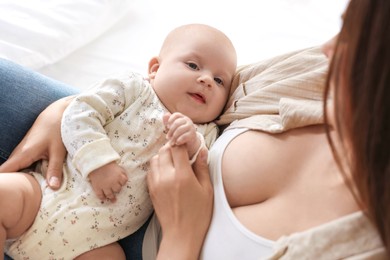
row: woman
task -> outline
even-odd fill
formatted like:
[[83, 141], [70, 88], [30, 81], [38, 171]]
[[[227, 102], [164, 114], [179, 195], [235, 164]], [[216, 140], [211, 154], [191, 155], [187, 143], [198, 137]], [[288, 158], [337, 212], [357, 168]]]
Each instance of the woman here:
[[[311, 182], [315, 177], [317, 169], [324, 169], [321, 165], [327, 162], [330, 167], [335, 162], [324, 161], [326, 155], [318, 156], [317, 166], [307, 175], [293, 173], [298, 184], [311, 184], [322, 193], [312, 201], [323, 200], [322, 208], [316, 208], [317, 203], [310, 204], [319, 215], [302, 205], [310, 200], [305, 199], [305, 195], [314, 196], [315, 192], [299, 195], [299, 188], [294, 191], [295, 185], [286, 174], [282, 180], [275, 177], [269, 182], [259, 174], [255, 176], [266, 183], [256, 183], [259, 189], [265, 189], [283, 184], [280, 190], [271, 189], [270, 196], [258, 199], [264, 203], [247, 203], [246, 207], [236, 206], [238, 200], [233, 192], [229, 199], [230, 169], [237, 170], [235, 159], [242, 160], [239, 154], [262, 151], [267, 142], [278, 145], [261, 133], [246, 132], [234, 138], [226, 148], [222, 168], [227, 196], [235, 216], [257, 233], [273, 240], [285, 235], [303, 232], [327, 222], [323, 208], [330, 209], [336, 221], [342, 220], [362, 211], [374, 225], [379, 234], [386, 251], [380, 248], [355, 257], [378, 259], [390, 259], [390, 180], [390, 107], [387, 103], [390, 97], [390, 53], [388, 49], [390, 42], [390, 5], [389, 1], [351, 0], [344, 16], [344, 24], [337, 41], [332, 41], [324, 47], [328, 55], [333, 56], [328, 81], [326, 96], [333, 96], [333, 103], [328, 107], [327, 119], [330, 126], [326, 132], [331, 142], [331, 146], [340, 170], [332, 169], [318, 175], [321, 185]], [[197, 165], [200, 169], [195, 168], [197, 182], [193, 180], [192, 171], [182, 160], [183, 151], [178, 148], [165, 148], [153, 162], [153, 174], [149, 175], [149, 186], [156, 213], [160, 220], [164, 234], [158, 256], [159, 259], [195, 259], [194, 252], [202, 252], [204, 258], [205, 248], [211, 243], [210, 230], [206, 236], [211, 212], [211, 200], [210, 187], [204, 165]], [[345, 239], [356, 240], [356, 245], [339, 243], [334, 241], [322, 251], [315, 247], [323, 243], [322, 239], [332, 240], [343, 234], [345, 230], [339, 227], [325, 237], [318, 237], [306, 246], [302, 240], [298, 248], [293, 239], [294, 235], [288, 236], [284, 250], [274, 253], [273, 258], [285, 257], [289, 259], [305, 258], [312, 259], [338, 259], [355, 255], [356, 246], [361, 236], [349, 236]], [[296, 129], [283, 134], [277, 141], [283, 140], [283, 148], [300, 153], [299, 148], [293, 148], [294, 141], [288, 141], [293, 136], [306, 136], [295, 145], [301, 145], [310, 140], [316, 147], [325, 143], [310, 135], [317, 131], [320, 136], [324, 135], [324, 129], [317, 128]], [[327, 185], [333, 177], [333, 183], [328, 186], [340, 201], [325, 198], [326, 191], [321, 189], [322, 185]], [[268, 164], [279, 163], [269, 156], [266, 161], [262, 161], [252, 168], [262, 171]], [[317, 150], [316, 155], [305, 158], [307, 164], [300, 164], [301, 167], [309, 167], [321, 151]], [[293, 162], [286, 157], [284, 163], [289, 162], [289, 171], [294, 171]], [[248, 149], [238, 145], [248, 142], [253, 148]], [[267, 145], [267, 153], [273, 153], [272, 145]], [[306, 213], [299, 215], [294, 208], [302, 209]], [[287, 193], [293, 199], [283, 198], [283, 193]], [[357, 228], [366, 221], [354, 223]], [[284, 199], [285, 204], [274, 202]], [[175, 251], [171, 248], [183, 248], [179, 251]], [[210, 228], [215, 225], [213, 217]], [[371, 242], [367, 236], [364, 243]], [[266, 173], [273, 176], [276, 171]], [[194, 190], [198, 192], [197, 196], [193, 196]], [[240, 174], [250, 174], [242, 170]], [[251, 218], [251, 214], [259, 215]], [[311, 215], [307, 220], [305, 215]]]
[[[386, 1], [351, 1], [344, 18], [344, 25], [338, 39], [338, 43], [336, 47], [329, 77], [330, 84], [325, 94], [334, 96], [334, 108], [329, 109], [329, 117], [334, 116], [333, 123], [339, 134], [339, 138], [343, 140], [343, 146], [339, 149], [332, 147], [345, 176], [351, 175], [350, 188], [361, 208], [375, 225], [387, 250], [387, 256], [390, 256], [390, 211], [388, 206], [390, 202], [390, 115], [390, 107], [387, 102], [390, 96], [389, 86], [390, 82], [390, 54], [388, 50], [390, 30], [390, 22], [388, 18], [390, 14], [390, 3]], [[344, 151], [349, 153], [348, 159], [345, 166], [341, 163], [341, 156]]]
[[[385, 55], [387, 47], [386, 36], [390, 35], [388, 21], [390, 5], [387, 1], [352, 0], [345, 14], [345, 22], [336, 48], [329, 46], [328, 53], [334, 52], [329, 78], [333, 91], [335, 109], [329, 109], [329, 123], [333, 126], [326, 130], [324, 125], [313, 125], [294, 129], [275, 135], [244, 129], [240, 132], [226, 131], [221, 138], [220, 145], [210, 151], [210, 166], [215, 187], [214, 200], [204, 152], [193, 168], [182, 159], [187, 156], [182, 147], [162, 149], [152, 162], [152, 172], [147, 178], [156, 213], [161, 223], [163, 236], [158, 255], [158, 259], [196, 259], [201, 255], [204, 259], [227, 252], [236, 252], [254, 242], [263, 246], [249, 249], [256, 250], [256, 258], [326, 258], [331, 259], [355, 256], [389, 259], [389, 190], [385, 177], [389, 175], [389, 129], [388, 125], [389, 109], [385, 102], [390, 98], [384, 87], [389, 84], [389, 57]], [[247, 243], [243, 240], [228, 241], [228, 249], [218, 243], [233, 238], [218, 232], [218, 217], [214, 208], [222, 204], [217, 198], [222, 191], [226, 194], [225, 203], [231, 211], [230, 218], [252, 241]], [[11, 158], [2, 168], [17, 170], [44, 155], [61, 157], [60, 147], [56, 146], [59, 152], [48, 152], [45, 144], [36, 152], [22, 149], [31, 145], [31, 140], [24, 139]], [[336, 163], [327, 143], [327, 132], [338, 159]], [[44, 127], [38, 124], [30, 131], [43, 135]], [[365, 115], [365, 111], [371, 111], [371, 105], [376, 109], [376, 117], [371, 120], [371, 114]], [[216, 174], [215, 168], [219, 167], [218, 160], [222, 160], [221, 175]], [[355, 128], [367, 134], [354, 138]], [[374, 95], [375, 102], [361, 102]], [[375, 65], [374, 70], [365, 66], [367, 61]], [[55, 140], [59, 139], [55, 130], [50, 136]], [[367, 231], [354, 236], [350, 231]], [[359, 88], [365, 88], [368, 95], [362, 95]], [[382, 138], [380, 145], [375, 142], [375, 138]], [[343, 155], [346, 150], [349, 156], [345, 159]], [[223, 185], [216, 186], [222, 179], [223, 175]], [[228, 255], [233, 259], [241, 256]], [[40, 120], [50, 118], [43, 115]], [[364, 32], [373, 35], [360, 35]]]

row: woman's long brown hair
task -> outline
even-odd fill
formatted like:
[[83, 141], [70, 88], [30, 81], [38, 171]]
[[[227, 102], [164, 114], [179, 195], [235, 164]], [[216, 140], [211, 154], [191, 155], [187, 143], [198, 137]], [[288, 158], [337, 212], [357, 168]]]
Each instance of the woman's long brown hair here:
[[[344, 147], [340, 149], [335, 147], [328, 132], [328, 138], [337, 161], [345, 174], [350, 173], [352, 177], [351, 189], [363, 210], [377, 228], [390, 260], [390, 0], [351, 0], [344, 15], [344, 23], [341, 30], [329, 71], [327, 87], [325, 93], [325, 100], [327, 100], [331, 83], [335, 85], [333, 89], [334, 99], [335, 124]], [[347, 167], [342, 163], [345, 150], [349, 152]], [[326, 110], [326, 101], [324, 105]]]

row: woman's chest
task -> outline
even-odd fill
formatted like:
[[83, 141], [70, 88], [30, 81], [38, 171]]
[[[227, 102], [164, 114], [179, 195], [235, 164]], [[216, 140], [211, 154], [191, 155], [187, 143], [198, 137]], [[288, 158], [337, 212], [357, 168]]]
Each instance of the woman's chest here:
[[292, 131], [280, 134], [272, 135], [261, 132], [249, 131], [242, 134], [233, 139], [226, 148], [223, 155], [221, 165], [223, 184], [228, 202], [232, 208], [239, 206], [243, 206], [263, 202], [268, 199], [276, 197], [288, 190], [296, 189], [298, 190], [305, 186], [321, 185], [322, 172], [327, 172], [328, 168], [327, 164], [332, 164], [333, 159], [327, 144], [325, 135], [321, 134], [312, 134], [301, 132], [303, 130], [292, 130]]
[[245, 226], [253, 232], [269, 239], [277, 239], [282, 235], [304, 230], [349, 213], [356, 211], [356, 206], [348, 189], [345, 185], [342, 177], [338, 171], [327, 143], [326, 138], [323, 134], [302, 133], [298, 130], [287, 134], [271, 135], [259, 132], [246, 132], [233, 139], [226, 148], [223, 155], [221, 169], [223, 188], [228, 203], [236, 218]]

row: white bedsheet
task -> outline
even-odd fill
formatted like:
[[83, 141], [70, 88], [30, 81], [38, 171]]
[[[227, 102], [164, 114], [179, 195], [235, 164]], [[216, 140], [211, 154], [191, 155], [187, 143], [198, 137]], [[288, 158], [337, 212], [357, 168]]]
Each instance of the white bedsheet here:
[[101, 36], [57, 62], [39, 69], [42, 73], [82, 89], [86, 89], [93, 83], [118, 70], [133, 69], [146, 75], [148, 62], [151, 57], [158, 54], [160, 46], [166, 34], [175, 27], [187, 23], [207, 23], [224, 31], [232, 40], [237, 49], [239, 65], [256, 62], [269, 57], [289, 51], [320, 44], [324, 42], [338, 32], [341, 24], [341, 15], [348, 0], [239, 0], [200, 0], [196, 1], [164, 0], [128, 0], [130, 7], [126, 15]]

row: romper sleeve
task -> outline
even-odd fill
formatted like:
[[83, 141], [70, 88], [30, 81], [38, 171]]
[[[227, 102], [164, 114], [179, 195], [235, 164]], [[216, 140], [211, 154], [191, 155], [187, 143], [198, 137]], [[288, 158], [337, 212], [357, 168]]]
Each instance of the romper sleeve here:
[[63, 141], [68, 153], [68, 155], [79, 172], [86, 178], [90, 172], [108, 163], [118, 160], [120, 156], [113, 148], [105, 130], [104, 126], [108, 124], [118, 116], [137, 99], [141, 92], [144, 82], [142, 76], [134, 73], [127, 74], [119, 77], [108, 78], [90, 90], [83, 93], [77, 96], [66, 109], [63, 116], [61, 126], [61, 132]]

